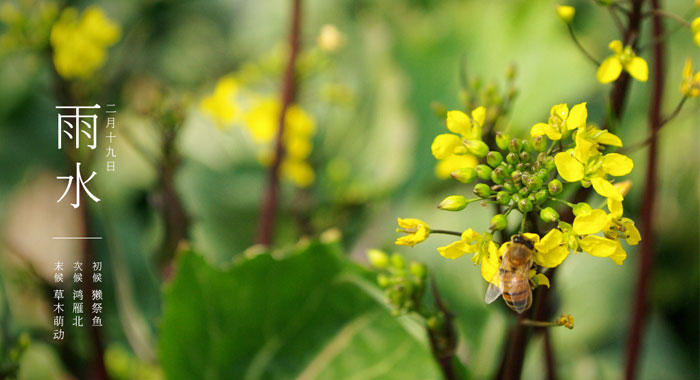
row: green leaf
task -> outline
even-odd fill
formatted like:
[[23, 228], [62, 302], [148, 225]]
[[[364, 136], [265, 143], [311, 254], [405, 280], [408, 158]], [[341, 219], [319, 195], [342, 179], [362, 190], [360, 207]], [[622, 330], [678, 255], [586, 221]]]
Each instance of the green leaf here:
[[161, 360], [167, 379], [245, 379], [376, 379], [439, 378], [439, 373], [427, 347], [416, 340], [374, 300], [349, 279], [356, 275], [356, 269], [329, 246], [314, 244], [303, 251], [281, 259], [265, 254], [240, 262], [225, 270], [211, 266], [198, 254], [189, 252], [180, 257], [176, 275], [165, 291], [165, 303], [159, 345]]

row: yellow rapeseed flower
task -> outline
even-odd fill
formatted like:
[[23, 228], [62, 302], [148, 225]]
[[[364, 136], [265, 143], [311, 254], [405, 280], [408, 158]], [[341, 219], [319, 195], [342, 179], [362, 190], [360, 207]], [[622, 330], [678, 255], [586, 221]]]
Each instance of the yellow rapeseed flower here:
[[696, 17], [691, 23], [691, 28], [693, 35], [694, 41], [699, 47], [700, 45], [700, 17]]
[[202, 112], [212, 117], [217, 127], [222, 129], [231, 125], [235, 119], [237, 105], [236, 104], [235, 97], [239, 89], [238, 81], [232, 76], [228, 75], [219, 80], [213, 93], [200, 101], [200, 108]]
[[459, 111], [449, 111], [447, 114], [447, 128], [451, 133], [447, 133], [436, 136], [431, 146], [432, 153], [436, 159], [440, 160], [445, 159], [453, 155], [463, 155], [469, 153], [479, 157], [485, 156], [489, 149], [487, 145], [480, 139], [486, 111], [484, 107], [478, 107], [472, 111], [471, 118], [463, 112]]
[[66, 79], [77, 78], [86, 79], [103, 66], [107, 57], [107, 48], [117, 42], [121, 34], [121, 27], [108, 19], [100, 7], [90, 6], [80, 16], [75, 8], [67, 8], [61, 14], [57, 22], [53, 25], [50, 36], [50, 40], [54, 53], [53, 58], [55, 68], [59, 75]]
[[617, 146], [623, 145], [619, 138], [606, 130], [600, 130], [594, 127], [580, 128], [576, 133], [575, 140], [576, 148], [555, 154], [555, 165], [560, 176], [568, 182], [576, 182], [581, 181], [582, 185], [586, 187], [593, 185], [595, 191], [602, 196], [622, 201], [623, 197], [619, 190], [614, 187], [606, 178], [607, 175], [616, 176], [623, 176], [630, 173], [634, 165], [632, 160], [626, 156], [618, 153], [600, 154], [598, 144]]
[[681, 93], [688, 97], [697, 97], [700, 93], [700, 71], [693, 73], [691, 60], [687, 57], [683, 70], [682, 74], [683, 80], [681, 84]]
[[405, 218], [407, 219], [398, 218], [397, 222], [400, 228], [397, 229], [397, 232], [403, 232], [408, 235], [398, 238], [395, 242], [396, 245], [414, 246], [423, 241], [430, 235], [430, 228], [428, 224], [418, 219], [412, 218]]
[[643, 58], [637, 56], [630, 46], [623, 46], [622, 42], [618, 40], [614, 40], [609, 44], [609, 48], [615, 53], [613, 55], [605, 59], [601, 64], [597, 72], [597, 78], [599, 82], [605, 84], [615, 81], [619, 76], [624, 68], [633, 78], [643, 82], [647, 81], [648, 77], [648, 66], [646, 62]]
[[556, 9], [557, 16], [563, 21], [567, 24], [571, 23], [575, 15], [575, 8], [571, 6], [559, 5], [558, 5]]
[[560, 140], [563, 134], [576, 129], [580, 127], [585, 126], [587, 118], [587, 113], [586, 102], [575, 105], [570, 111], [567, 104], [559, 104], [552, 107], [550, 111], [550, 116], [547, 123], [536, 123], [531, 129], [530, 133], [533, 138], [540, 136], [545, 135], [551, 140]]

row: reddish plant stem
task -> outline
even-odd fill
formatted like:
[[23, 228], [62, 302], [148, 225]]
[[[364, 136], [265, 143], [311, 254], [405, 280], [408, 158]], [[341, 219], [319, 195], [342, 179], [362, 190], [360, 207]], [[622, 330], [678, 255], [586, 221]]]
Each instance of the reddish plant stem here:
[[[653, 85], [650, 101], [649, 118], [652, 138], [649, 145], [647, 169], [644, 192], [640, 206], [641, 212], [641, 228], [643, 238], [640, 249], [640, 262], [634, 304], [632, 311], [626, 359], [625, 378], [629, 380], [635, 379], [641, 347], [643, 329], [647, 311], [647, 296], [648, 288], [647, 284], [652, 269], [655, 238], [653, 227], [654, 208], [656, 199], [657, 165], [657, 134], [662, 125], [661, 111], [663, 96], [665, 60], [665, 46], [663, 41], [659, 39], [653, 45], [652, 77]], [[653, 39], [663, 35], [663, 25], [660, 17], [656, 13], [652, 23], [652, 31]], [[651, 0], [652, 10], [660, 10], [659, 0]]]
[[550, 332], [548, 328], [543, 328], [542, 331], [544, 342], [545, 361], [546, 379], [549, 380], [557, 380], [556, 369], [556, 363], [554, 358], [552, 345], [551, 340]]
[[281, 103], [275, 145], [274, 157], [268, 173], [268, 179], [266, 191], [262, 201], [261, 211], [256, 239], [256, 243], [267, 246], [271, 245], [275, 221], [275, 216], [280, 182], [279, 177], [280, 168], [284, 154], [283, 138], [286, 113], [288, 108], [294, 100], [295, 94], [295, 64], [300, 46], [300, 34], [301, 0], [292, 0], [292, 7], [289, 37], [289, 57], [282, 81], [281, 90]]
[[[624, 70], [613, 86], [610, 97], [610, 109], [612, 120], [618, 120], [622, 115], [624, 108], [630, 83], [630, 76]], [[624, 34], [624, 45], [636, 46], [637, 38], [640, 34], [640, 29], [642, 17], [642, 6], [643, 0], [634, 0], [632, 3], [632, 8], [629, 14], [627, 27]], [[606, 123], [603, 126], [612, 130], [611, 126]]]
[[439, 366], [445, 380], [459, 380], [460, 378], [455, 369], [455, 365], [454, 361], [458, 360], [455, 355], [458, 339], [454, 323], [454, 316], [444, 303], [438, 291], [435, 279], [431, 276], [431, 285], [434, 300], [443, 317], [442, 323], [440, 327], [433, 329], [426, 327], [433, 356]]

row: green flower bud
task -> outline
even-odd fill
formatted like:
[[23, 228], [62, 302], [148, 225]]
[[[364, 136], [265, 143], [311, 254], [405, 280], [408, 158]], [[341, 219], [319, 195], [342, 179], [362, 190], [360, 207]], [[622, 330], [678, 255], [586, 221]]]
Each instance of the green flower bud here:
[[496, 143], [496, 144], [500, 149], [504, 151], [508, 149], [508, 146], [510, 142], [510, 136], [506, 133], [501, 132], [497, 132], [495, 137]]
[[536, 201], [535, 194], [535, 193], [530, 193], [527, 198], [529, 200], [533, 203], [533, 208]]
[[527, 197], [528, 196], [530, 192], [528, 188], [526, 187], [522, 187], [519, 191], [518, 193], [523, 197]]
[[430, 105], [431, 109], [436, 116], [443, 119], [446, 118], [447, 113], [448, 111], [447, 107], [443, 104], [437, 101], [433, 101]]
[[491, 218], [490, 222], [489, 229], [497, 231], [503, 230], [508, 227], [506, 226], [508, 225], [507, 220], [505, 216], [501, 214], [496, 214]]
[[540, 219], [545, 222], [554, 222], [558, 220], [559, 218], [559, 214], [554, 209], [550, 207], [546, 207], [540, 211]]
[[525, 164], [521, 163], [518, 163], [516, 166], [516, 170], [524, 171], [526, 168]]
[[548, 185], [548, 190], [551, 195], [555, 195], [560, 194], [563, 188], [563, 185], [560, 180], [556, 179], [551, 180]]
[[427, 275], [427, 271], [426, 266], [416, 261], [412, 261], [409, 267], [409, 272], [415, 277], [422, 280]]
[[508, 65], [506, 69], [506, 79], [511, 80], [512, 80], [516, 77], [517, 73], [517, 69], [515, 65], [515, 64], [512, 63]]
[[492, 170], [491, 169], [488, 165], [481, 164], [476, 166], [477, 175], [480, 179], [485, 180], [485, 181], [490, 179]]
[[535, 194], [535, 201], [539, 204], [540, 204], [546, 201], [548, 197], [547, 191], [543, 189], [538, 191]]
[[524, 151], [520, 153], [519, 157], [521, 162], [526, 163], [528, 163], [529, 162], [531, 158], [530, 153]]
[[489, 149], [488, 145], [482, 141], [478, 140], [465, 140], [464, 142], [468, 151], [474, 155], [478, 157], [484, 157], [488, 154]]
[[509, 182], [505, 182], [503, 185], [504, 190], [509, 193], [512, 193], [518, 190], [511, 181], [507, 181]]
[[522, 139], [522, 151], [529, 153], [533, 151], [532, 144], [527, 140]]
[[543, 168], [543, 163], [540, 161], [535, 161], [532, 167], [535, 170], [539, 170]]
[[543, 169], [537, 172], [537, 175], [543, 183], [547, 182], [549, 180], [550, 174], [547, 170]]
[[486, 160], [488, 164], [489, 165], [493, 168], [495, 168], [503, 161], [503, 157], [501, 153], [497, 151], [491, 151], [487, 153]]
[[510, 152], [515, 153], [520, 153], [520, 152], [522, 148], [522, 143], [520, 139], [514, 138], [509, 142], [509, 144], [508, 148]]
[[512, 171], [511, 178], [513, 182], [517, 182], [521, 180], [522, 176], [523, 173], [519, 170]]
[[381, 288], [385, 288], [389, 286], [390, 284], [390, 280], [388, 276], [385, 274], [381, 273], [377, 275], [377, 283]]
[[527, 186], [531, 179], [531, 173], [527, 172], [523, 172], [521, 176], [521, 181], [523, 184], [523, 185]]
[[549, 156], [546, 156], [543, 161], [547, 170], [552, 171], [556, 166], [553, 157]]
[[439, 209], [449, 211], [459, 211], [465, 208], [468, 203], [465, 197], [460, 195], [452, 195], [447, 197], [440, 202], [438, 206]]
[[428, 328], [433, 331], [437, 330], [439, 327], [439, 321], [437, 317], [436, 316], [432, 316], [428, 318], [427, 323]]
[[581, 202], [576, 204], [573, 208], [573, 213], [576, 217], [577, 216], [583, 213], [587, 213], [592, 211], [592, 209], [590, 205], [584, 202]]
[[499, 166], [491, 172], [491, 180], [496, 184], [503, 184], [505, 180], [505, 174], [502, 167]]
[[511, 164], [515, 165], [519, 163], [519, 158], [517, 154], [510, 152], [512, 153], [508, 153], [506, 157], [506, 161], [510, 164]]
[[532, 191], [537, 191], [541, 189], [543, 185], [543, 181], [541, 180], [539, 176], [531, 176], [529, 182], [528, 180], [527, 187]]
[[531, 211], [533, 208], [533, 204], [529, 199], [525, 198], [520, 200], [517, 205], [519, 210], [524, 213], [527, 212]]
[[540, 152], [544, 152], [547, 148], [547, 141], [545, 137], [546, 136], [538, 136], [533, 140], [533, 144], [532, 144], [535, 151]]
[[406, 263], [405, 264], [405, 259], [401, 255], [397, 253], [393, 253], [391, 257], [391, 264], [393, 268], [398, 269], [405, 269]]
[[367, 257], [371, 265], [379, 269], [383, 269], [387, 268], [389, 264], [389, 260], [388, 255], [384, 252], [380, 250], [376, 249], [371, 249], [367, 251]]
[[491, 190], [489, 186], [484, 183], [480, 183], [474, 186], [474, 193], [478, 196], [482, 198], [488, 198], [491, 194]]
[[511, 197], [508, 193], [507, 191], [499, 191], [496, 198], [497, 202], [502, 205], [506, 205], [510, 203]]
[[522, 196], [518, 193], [516, 193], [511, 196], [511, 197], [514, 203], [515, 201], [516, 205], [521, 199], [522, 201]]
[[455, 171], [450, 174], [452, 178], [462, 183], [469, 183], [473, 181], [477, 176], [477, 172], [475, 168], [465, 167], [467, 168], [461, 168]]

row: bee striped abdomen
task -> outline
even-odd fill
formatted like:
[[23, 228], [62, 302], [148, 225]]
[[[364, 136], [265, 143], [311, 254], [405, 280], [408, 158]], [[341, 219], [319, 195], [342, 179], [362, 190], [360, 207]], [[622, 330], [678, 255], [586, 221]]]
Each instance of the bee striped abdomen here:
[[500, 268], [501, 279], [503, 282], [503, 292], [502, 296], [506, 304], [512, 309], [517, 311], [527, 309], [531, 306], [532, 298], [530, 295], [531, 291], [527, 276], [522, 273], [517, 272], [511, 268], [511, 270]]

